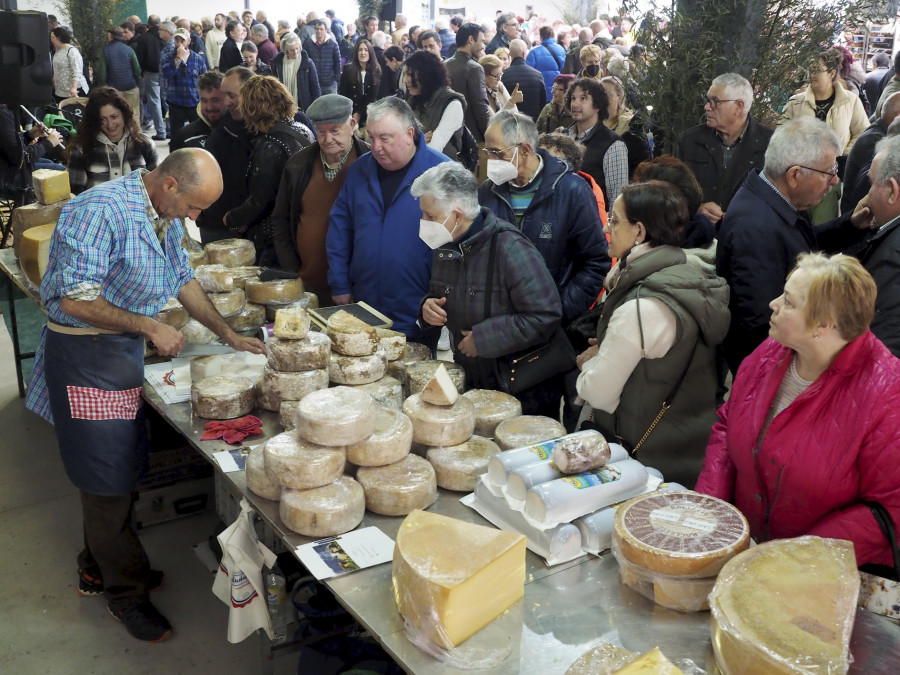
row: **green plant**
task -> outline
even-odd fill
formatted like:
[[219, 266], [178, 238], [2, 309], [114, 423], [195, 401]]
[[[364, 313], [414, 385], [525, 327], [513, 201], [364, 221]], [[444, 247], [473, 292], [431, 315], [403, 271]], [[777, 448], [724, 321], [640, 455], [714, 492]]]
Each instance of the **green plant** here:
[[80, 51], [86, 65], [90, 66], [96, 63], [103, 47], [107, 42], [107, 35], [106, 28], [114, 24], [124, 0], [57, 0], [56, 5], [63, 14], [68, 15], [72, 32], [80, 47]]

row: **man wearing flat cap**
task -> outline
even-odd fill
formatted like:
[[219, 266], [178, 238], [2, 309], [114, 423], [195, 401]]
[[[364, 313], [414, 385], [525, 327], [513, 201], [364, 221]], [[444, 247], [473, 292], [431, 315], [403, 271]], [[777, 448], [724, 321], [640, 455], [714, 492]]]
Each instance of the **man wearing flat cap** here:
[[315, 127], [318, 141], [298, 152], [287, 162], [281, 180], [273, 213], [271, 217], [274, 230], [274, 241], [280, 267], [285, 270], [297, 272], [307, 290], [316, 293], [322, 306], [333, 304], [327, 277], [328, 268], [325, 249], [325, 243], [330, 210], [343, 186], [349, 166], [360, 156], [369, 150], [369, 145], [355, 137], [356, 122], [352, 115], [352, 100], [337, 94], [326, 94], [316, 99], [307, 109], [307, 115]]

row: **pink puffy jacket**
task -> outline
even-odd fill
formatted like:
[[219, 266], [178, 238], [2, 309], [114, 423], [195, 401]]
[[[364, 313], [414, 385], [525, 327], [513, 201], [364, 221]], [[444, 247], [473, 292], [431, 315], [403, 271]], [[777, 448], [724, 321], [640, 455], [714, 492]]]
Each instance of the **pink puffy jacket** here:
[[760, 447], [757, 442], [771, 404], [794, 352], [769, 338], [742, 362], [728, 400], [720, 409], [711, 434], [704, 465], [695, 489], [734, 503], [748, 518], [752, 536], [758, 541], [799, 536], [807, 534], [853, 541], [858, 563], [893, 564], [890, 548], [869, 509], [860, 500], [880, 502], [887, 508], [900, 528], [900, 361], [869, 331], [847, 345], [823, 374], [772, 421]]

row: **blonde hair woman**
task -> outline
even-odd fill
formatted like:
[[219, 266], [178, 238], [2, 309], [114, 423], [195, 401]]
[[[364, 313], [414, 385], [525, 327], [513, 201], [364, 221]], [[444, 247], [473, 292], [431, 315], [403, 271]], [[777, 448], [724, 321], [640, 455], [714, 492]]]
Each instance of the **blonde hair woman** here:
[[504, 110], [511, 110], [518, 113], [516, 104], [523, 100], [523, 94], [519, 91], [518, 83], [512, 93], [508, 92], [501, 79], [503, 69], [501, 60], [495, 55], [485, 55], [478, 62], [484, 70], [488, 102], [492, 114]]

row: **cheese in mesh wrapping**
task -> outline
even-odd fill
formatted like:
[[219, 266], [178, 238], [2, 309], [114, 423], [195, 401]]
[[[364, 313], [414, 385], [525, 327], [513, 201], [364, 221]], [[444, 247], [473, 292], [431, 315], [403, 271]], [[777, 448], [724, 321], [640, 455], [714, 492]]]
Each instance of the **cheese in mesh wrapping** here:
[[333, 481], [343, 473], [346, 454], [344, 448], [325, 447], [302, 440], [293, 432], [285, 432], [272, 437], [266, 441], [264, 450], [266, 473], [284, 486], [299, 489], [307, 489], [325, 485]]
[[342, 475], [329, 484], [307, 490], [285, 488], [282, 492], [279, 508], [279, 515], [286, 526], [293, 531], [308, 537], [318, 538], [345, 533], [355, 528], [362, 520], [365, 513], [365, 503], [362, 488], [352, 477]]
[[434, 469], [428, 461], [416, 455], [407, 454], [404, 458], [392, 464], [375, 467], [359, 467], [356, 477], [365, 490], [366, 508], [375, 513], [391, 516], [406, 515], [415, 509], [426, 508], [437, 500], [437, 487]]
[[848, 541], [805, 536], [798, 538], [766, 542], [741, 553], [725, 564], [709, 597], [712, 620], [712, 641], [717, 662], [724, 675], [789, 674], [813, 673], [827, 675], [847, 672], [850, 656], [849, 647], [859, 592], [859, 579], [853, 545]]
[[303, 398], [297, 410], [296, 429], [302, 437], [311, 442], [329, 446], [344, 446], [361, 441], [370, 435], [374, 429], [377, 407], [372, 398], [366, 393], [350, 387], [339, 386], [315, 391]]

